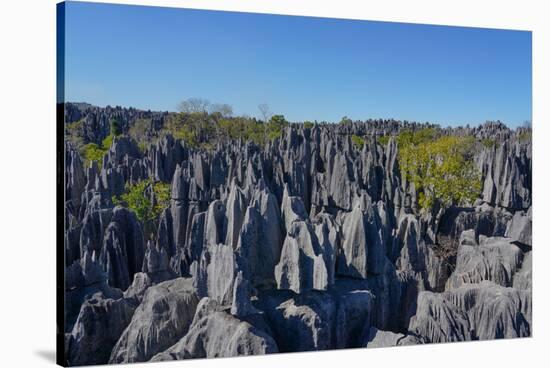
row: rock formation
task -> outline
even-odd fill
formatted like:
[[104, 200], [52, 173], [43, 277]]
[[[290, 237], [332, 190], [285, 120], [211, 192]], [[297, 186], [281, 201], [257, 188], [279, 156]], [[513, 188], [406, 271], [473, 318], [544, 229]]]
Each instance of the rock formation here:
[[[69, 365], [138, 362], [361, 347], [374, 347], [531, 336], [532, 237], [531, 146], [524, 127], [512, 130], [497, 122], [474, 127], [441, 128], [433, 125], [387, 120], [373, 120], [340, 124], [291, 124], [283, 128], [279, 137], [259, 143], [224, 137], [210, 143], [197, 132], [198, 143], [177, 139], [167, 132], [172, 114], [83, 104], [66, 104], [65, 123], [78, 125], [82, 142], [100, 144], [109, 133], [109, 119], [118, 117], [124, 134], [114, 138], [101, 160], [89, 162], [73, 141], [65, 142], [65, 330]], [[436, 129], [439, 135], [472, 136], [476, 143], [472, 159], [481, 177], [481, 187], [475, 201], [420, 209], [420, 191], [401, 172], [399, 135], [403, 130], [414, 131], [425, 128]], [[116, 199], [131, 185], [145, 180], [161, 183], [170, 189], [155, 219], [145, 221], [137, 209]], [[129, 129], [144, 118], [148, 122], [138, 144]], [[143, 193], [153, 210], [160, 203], [152, 188]], [[361, 136], [362, 145], [351, 138]]]

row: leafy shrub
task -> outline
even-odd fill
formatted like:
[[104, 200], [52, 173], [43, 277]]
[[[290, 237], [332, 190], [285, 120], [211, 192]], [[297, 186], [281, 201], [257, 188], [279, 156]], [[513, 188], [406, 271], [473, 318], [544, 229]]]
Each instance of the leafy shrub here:
[[84, 121], [82, 118], [81, 120], [65, 125], [65, 138], [67, 142], [71, 142], [74, 146], [80, 149], [84, 145], [83, 132]]
[[492, 148], [496, 146], [496, 140], [488, 138], [486, 138], [481, 141], [481, 142], [484, 147], [488, 148]]
[[113, 118], [111, 119], [110, 120], [110, 135], [113, 136], [118, 136], [118, 135], [122, 134], [122, 124], [117, 118]]
[[113, 138], [114, 136], [112, 135], [108, 135], [102, 142], [102, 143], [101, 147], [106, 151], [108, 151], [110, 148], [112, 144]]
[[67, 132], [72, 132], [76, 131], [81, 130], [84, 124], [84, 120], [82, 119], [65, 125], [65, 128]]
[[526, 131], [522, 133], [518, 136], [519, 141], [522, 142], [528, 142], [532, 140], [532, 135], [531, 131]]
[[303, 126], [305, 127], [303, 128], [309, 129], [313, 127], [314, 125], [314, 123], [310, 121], [304, 121]]
[[388, 135], [384, 135], [386, 136], [381, 136], [377, 138], [378, 143], [384, 147], [388, 144], [390, 136]]
[[340, 120], [339, 124], [346, 125], [348, 125], [352, 124], [352, 120], [346, 116], [345, 116]]
[[188, 145], [192, 147], [197, 147], [199, 142], [200, 127], [206, 124], [200, 118], [205, 114], [199, 113], [180, 113], [178, 114], [172, 114], [167, 117], [163, 133], [166, 134], [171, 134], [174, 138], [183, 140]]
[[244, 140], [250, 140], [256, 144], [260, 146], [264, 145], [266, 140], [265, 133], [265, 124], [261, 122], [257, 122], [252, 120], [249, 120], [246, 126], [245, 135]]
[[357, 147], [362, 147], [364, 144], [365, 140], [363, 137], [356, 135], [352, 135], [351, 138], [353, 144]]
[[90, 162], [94, 161], [97, 162], [100, 167], [102, 166], [103, 158], [106, 153], [107, 153], [108, 149], [106, 149], [102, 146], [98, 145], [94, 143], [88, 143], [81, 148], [81, 154], [84, 158], [85, 166], [88, 166]]
[[197, 141], [196, 132], [188, 127], [189, 126], [182, 126], [177, 129], [171, 132], [174, 137], [174, 138], [184, 140], [189, 146], [193, 147], [197, 147]]
[[170, 197], [170, 185], [162, 182], [153, 182], [149, 179], [132, 184], [126, 183], [125, 192], [119, 197], [112, 197], [113, 204], [125, 206], [134, 212], [139, 220], [143, 223], [146, 235], [152, 235], [157, 224], [161, 213], [169, 205]]
[[141, 119], [136, 119], [134, 123], [129, 127], [128, 131], [128, 135], [138, 143], [138, 146], [141, 152], [144, 153], [148, 145], [149, 139], [150, 141], [148, 134], [150, 130], [151, 126], [151, 118], [139, 118]]
[[465, 202], [470, 203], [476, 199], [481, 189], [481, 179], [480, 174], [475, 167], [473, 159], [473, 151], [475, 140], [471, 137], [443, 136], [434, 140], [431, 132], [415, 136], [415, 134], [410, 135], [408, 131], [405, 136], [398, 137], [399, 147], [399, 161], [402, 173], [408, 181], [414, 184], [418, 194], [418, 203], [422, 209], [431, 209], [436, 201], [445, 206], [453, 205]]
[[417, 131], [407, 130], [401, 131], [397, 137], [397, 143], [399, 147], [404, 147], [408, 145], [418, 145], [431, 142], [435, 140], [438, 136], [438, 132], [432, 128], [425, 128]]
[[87, 167], [91, 161], [96, 161], [101, 169], [104, 155], [108, 152], [112, 144], [113, 139], [113, 135], [109, 135], [103, 140], [101, 145], [93, 143], [89, 143], [81, 147], [80, 152], [84, 158], [84, 162]]
[[267, 125], [267, 137], [269, 140], [273, 140], [281, 136], [284, 128], [286, 126], [289, 124], [286, 120], [284, 116], [285, 115], [276, 115], [272, 116], [268, 124]]
[[139, 142], [138, 143], [138, 148], [141, 154], [145, 154], [149, 146], [147, 142], [143, 141]]

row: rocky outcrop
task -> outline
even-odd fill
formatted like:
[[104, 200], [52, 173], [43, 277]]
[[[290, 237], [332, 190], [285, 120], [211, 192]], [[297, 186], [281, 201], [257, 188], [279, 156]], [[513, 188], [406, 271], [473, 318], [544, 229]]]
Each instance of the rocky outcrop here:
[[109, 285], [125, 290], [129, 286], [134, 275], [142, 269], [144, 253], [144, 240], [142, 228], [134, 213], [123, 207], [115, 207], [112, 214], [111, 221], [105, 230], [105, 233], [99, 259], [108, 276]]
[[467, 314], [469, 319], [473, 335], [480, 340], [503, 338], [512, 338], [530, 336], [531, 324], [531, 290], [518, 290], [513, 288], [503, 287], [488, 281], [484, 281], [478, 284], [468, 285], [442, 295]]
[[504, 143], [490, 149], [483, 151], [479, 160], [482, 162], [483, 172], [485, 176], [483, 187], [483, 200], [488, 203], [506, 208], [517, 210], [526, 209], [531, 206], [531, 144], [523, 145], [518, 142], [505, 141]]
[[142, 362], [150, 360], [154, 355], [165, 350], [178, 341], [188, 330], [194, 315], [198, 302], [198, 298], [192, 285], [192, 280], [183, 278], [173, 279], [148, 288], [142, 302], [136, 310], [130, 323], [123, 333], [111, 352], [109, 363], [121, 363]]
[[418, 297], [416, 314], [411, 320], [409, 327], [409, 331], [424, 338], [428, 342], [434, 343], [445, 342], [468, 341], [472, 340], [471, 327], [467, 314], [440, 294], [425, 291], [420, 293]]
[[237, 275], [237, 264], [234, 251], [230, 245], [218, 244], [209, 244], [204, 249], [198, 264], [197, 272], [194, 278], [196, 281], [198, 297], [209, 297], [214, 300], [223, 305], [231, 305], [233, 298], [233, 294], [234, 282]]
[[514, 274], [513, 281], [513, 287], [519, 290], [532, 290], [532, 252], [529, 252], [524, 255], [522, 264], [521, 268]]
[[[177, 343], [165, 351], [153, 357], [152, 361], [158, 361], [203, 358], [228, 357], [247, 355], [256, 355], [274, 353], [278, 352], [277, 345], [271, 336], [261, 328], [262, 323], [251, 321], [242, 320], [221, 310], [215, 306], [209, 306], [214, 310], [206, 311], [202, 310], [200, 314], [196, 315], [188, 333]], [[207, 302], [205, 297], [200, 303]]]
[[523, 258], [523, 254], [521, 250], [507, 238], [490, 238], [480, 237], [480, 244], [471, 245], [461, 244], [458, 251], [456, 267], [446, 284], [446, 289], [457, 288], [465, 284], [470, 284], [479, 283], [484, 280], [488, 280], [503, 286], [512, 286], [513, 276], [520, 266]]
[[276, 198], [265, 186], [261, 181], [257, 189], [254, 193], [251, 200], [251, 204], [246, 210], [237, 244], [236, 253], [240, 255], [242, 259], [246, 260], [246, 264], [241, 267], [246, 276], [251, 282], [253, 286], [266, 285], [273, 285], [275, 282], [274, 270], [276, 265], [279, 261], [282, 243], [281, 238], [281, 217]]
[[373, 206], [369, 198], [364, 196], [349, 214], [346, 214], [343, 220], [342, 231], [342, 252], [339, 257], [337, 270], [339, 275], [343, 276], [359, 278], [366, 278], [368, 274], [379, 274], [382, 272], [386, 250], [385, 251], [384, 240], [382, 237], [380, 219], [377, 208]]
[[360, 346], [361, 336], [364, 328], [370, 324], [374, 297], [369, 291], [362, 289], [347, 288], [335, 288], [325, 292], [310, 291], [294, 296], [286, 291], [272, 292], [260, 295], [255, 305], [259, 309], [265, 313], [269, 324], [272, 328], [276, 342], [281, 352], [320, 350], [335, 348]]
[[131, 303], [124, 299], [112, 300], [114, 299], [105, 299], [101, 296], [97, 296], [87, 300], [83, 303], [79, 314], [71, 333], [68, 359], [71, 365], [85, 365], [108, 364], [110, 353], [114, 346], [129, 323], [136, 308]]
[[527, 212], [519, 211], [515, 213], [506, 230], [506, 237], [510, 238], [514, 241], [530, 247], [532, 246], [532, 208], [531, 206]]
[[396, 333], [391, 331], [387, 331], [379, 330], [372, 326], [367, 332], [364, 339], [363, 346], [366, 346], [368, 348], [378, 348], [409, 345], [418, 344], [424, 343], [422, 340], [415, 336], [409, 335], [405, 335], [401, 333]]
[[[116, 107], [98, 108], [87, 104], [66, 105], [67, 128], [72, 138], [65, 146], [65, 331], [70, 364], [134, 362], [360, 347], [369, 347], [531, 336], [532, 240], [531, 146], [529, 128], [509, 129], [498, 121], [477, 127], [442, 128], [434, 125], [390, 120], [346, 121], [341, 124], [290, 124], [281, 128], [281, 136], [261, 144], [227, 137], [208, 127], [197, 126], [193, 144], [168, 134], [176, 115]], [[473, 163], [481, 175], [482, 187], [473, 203], [435, 203], [431, 209], [420, 209], [422, 190], [401, 173], [401, 131], [415, 132], [428, 127], [443, 136], [473, 136]], [[149, 185], [144, 193], [157, 217], [143, 224], [142, 209], [116, 199], [130, 185], [146, 180], [171, 186], [167, 200]], [[108, 136], [111, 119], [117, 119], [122, 130], [100, 160], [89, 162], [82, 157], [79, 142], [99, 144]]]
[[83, 304], [85, 301], [95, 297], [103, 297], [109, 299], [120, 299], [123, 295], [122, 291], [116, 288], [112, 288], [107, 282], [108, 278], [97, 258], [96, 252], [86, 252], [80, 260], [75, 262], [70, 266], [65, 268], [65, 322], [69, 332], [71, 331]]
[[314, 232], [312, 225], [309, 222], [297, 220], [291, 224], [284, 242], [280, 261], [275, 268], [275, 276], [278, 288], [292, 290], [297, 293], [312, 289], [321, 290], [325, 290], [328, 286], [328, 271], [323, 250], [320, 245]]
[[233, 291], [233, 296], [231, 310], [231, 314], [239, 318], [243, 318], [253, 314], [260, 313], [251, 303], [251, 291], [249, 283], [247, 279], [244, 279], [242, 271], [237, 274], [234, 284]]

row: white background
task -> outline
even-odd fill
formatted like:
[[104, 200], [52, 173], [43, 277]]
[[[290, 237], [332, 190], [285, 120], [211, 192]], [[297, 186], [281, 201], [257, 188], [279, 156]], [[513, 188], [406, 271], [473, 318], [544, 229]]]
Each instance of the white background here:
[[[55, 0], [24, 1], [18, 0], [4, 1], [0, 5], [0, 245], [0, 367], [32, 367], [53, 366], [55, 358]], [[550, 146], [549, 93], [550, 43], [548, 22], [550, 11], [544, 8], [546, 1], [477, 0], [473, 1], [357, 1], [241, 0], [175, 1], [126, 1], [132, 3], [228, 10], [380, 20], [533, 30], [533, 39], [534, 219], [534, 295], [533, 338], [507, 341], [463, 343], [366, 350], [362, 349], [316, 353], [282, 354], [272, 356], [177, 362], [165, 365], [172, 367], [303, 367], [359, 367], [403, 365], [409, 367], [518, 367], [549, 366], [550, 338], [549, 272], [550, 266], [550, 231], [549, 198]], [[159, 367], [163, 364], [141, 364], [135, 366]]]

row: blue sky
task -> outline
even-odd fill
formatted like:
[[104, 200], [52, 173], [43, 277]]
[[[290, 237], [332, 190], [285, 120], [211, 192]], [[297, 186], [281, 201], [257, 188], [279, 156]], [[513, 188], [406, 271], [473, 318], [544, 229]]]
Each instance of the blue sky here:
[[272, 112], [283, 114], [290, 121], [339, 121], [344, 115], [354, 119], [385, 118], [438, 123], [442, 125], [478, 124], [487, 120], [500, 120], [511, 126], [517, 126], [532, 116], [531, 32], [286, 16], [70, 2], [66, 10], [66, 101], [87, 102], [101, 106], [116, 105], [146, 109], [174, 111], [178, 102], [189, 97], [202, 97], [214, 102], [231, 104], [236, 114], [259, 115], [257, 104], [268, 103]]

